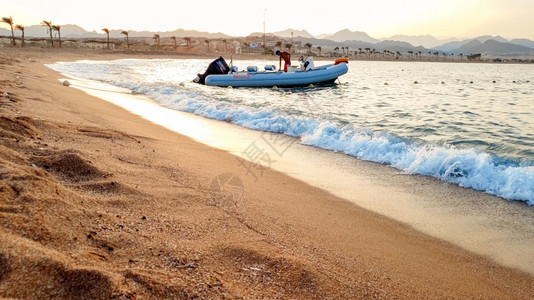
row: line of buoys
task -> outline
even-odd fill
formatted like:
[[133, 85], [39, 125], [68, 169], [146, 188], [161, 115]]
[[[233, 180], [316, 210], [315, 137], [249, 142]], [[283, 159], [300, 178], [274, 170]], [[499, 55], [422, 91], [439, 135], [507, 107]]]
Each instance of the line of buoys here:
[[[412, 83], [414, 84], [418, 84], [420, 83], [416, 80]], [[469, 81], [469, 84], [474, 84], [474, 81], [470, 80], [472, 81]], [[514, 80], [513, 79], [512, 83], [518, 83], [518, 81]], [[497, 81], [496, 80], [492, 80], [492, 83], [497, 83]], [[439, 82], [442, 84], [446, 84], [446, 82], [444, 81]], [[388, 82], [384, 82], [384, 85], [389, 85], [389, 83]], [[314, 87], [313, 84], [310, 84], [309, 88]], [[529, 83], [530, 83], [530, 80], [527, 80], [524, 82]], [[272, 87], [275, 88], [276, 88], [276, 86]], [[344, 84], [347, 85], [347, 83]]]

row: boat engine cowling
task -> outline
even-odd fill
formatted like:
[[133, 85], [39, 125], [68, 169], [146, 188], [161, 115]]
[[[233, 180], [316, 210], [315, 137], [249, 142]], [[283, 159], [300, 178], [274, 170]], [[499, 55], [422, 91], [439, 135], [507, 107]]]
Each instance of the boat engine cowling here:
[[204, 74], [197, 74], [197, 76], [193, 81], [196, 83], [205, 84], [205, 80], [208, 75], [217, 74], [227, 74], [230, 70], [229, 66], [228, 65], [222, 56], [221, 56], [209, 64], [208, 68]]

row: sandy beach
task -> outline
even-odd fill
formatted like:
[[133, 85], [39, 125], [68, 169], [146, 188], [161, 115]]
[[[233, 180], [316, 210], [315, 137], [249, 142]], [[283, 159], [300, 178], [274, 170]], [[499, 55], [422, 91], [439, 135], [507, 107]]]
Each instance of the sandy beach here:
[[0, 297], [27, 298], [102, 298], [137, 299], [153, 298], [260, 299], [340, 299], [393, 298], [408, 299], [453, 298], [528, 299], [534, 298], [534, 279], [531, 274], [500, 265], [490, 259], [420, 232], [404, 224], [367, 210], [325, 191], [273, 170], [267, 171], [259, 182], [250, 176], [240, 176], [244, 190], [216, 189], [222, 174], [236, 174], [242, 172], [236, 157], [225, 151], [207, 146], [137, 116], [119, 107], [71, 87], [62, 86], [57, 79], [64, 77], [43, 65], [52, 62], [94, 59], [150, 58], [150, 55], [52, 49], [43, 51], [0, 48]]

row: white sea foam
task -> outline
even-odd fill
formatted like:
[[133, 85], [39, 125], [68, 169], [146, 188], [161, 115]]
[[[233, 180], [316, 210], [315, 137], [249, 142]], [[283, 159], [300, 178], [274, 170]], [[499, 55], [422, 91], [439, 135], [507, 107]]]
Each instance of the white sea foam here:
[[[389, 133], [388, 128], [379, 130], [362, 127], [355, 123], [343, 122], [337, 117], [344, 113], [317, 113], [302, 111], [298, 107], [283, 103], [274, 108], [267, 108], [264, 102], [250, 102], [243, 104], [247, 97], [253, 97], [257, 91], [248, 90], [244, 93], [238, 89], [231, 91], [226, 89], [205, 87], [191, 84], [177, 85], [175, 81], [160, 82], [164, 76], [147, 72], [150, 80], [145, 76], [138, 77], [139, 71], [128, 73], [130, 65], [122, 63], [115, 66], [106, 64], [84, 63], [63, 63], [49, 66], [55, 70], [76, 76], [96, 80], [102, 80], [146, 95], [167, 107], [218, 120], [228, 121], [251, 129], [285, 134], [299, 138], [303, 144], [343, 153], [362, 159], [392, 166], [408, 173], [432, 176], [468, 188], [479, 190], [511, 200], [520, 200], [534, 206], [534, 167], [531, 160], [519, 160], [491, 154], [479, 149], [471, 148], [459, 148], [442, 143], [434, 143], [414, 138], [403, 138], [399, 134]], [[175, 75], [178, 81], [186, 78]], [[300, 99], [309, 95], [303, 94], [301, 98], [294, 97], [293, 99]], [[456, 126], [461, 126], [461, 122], [456, 122]]]

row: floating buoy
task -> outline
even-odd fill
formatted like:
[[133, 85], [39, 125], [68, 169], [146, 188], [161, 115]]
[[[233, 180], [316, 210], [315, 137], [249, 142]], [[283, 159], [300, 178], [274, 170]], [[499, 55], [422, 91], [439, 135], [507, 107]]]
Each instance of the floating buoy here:
[[311, 84], [310, 83], [309, 88], [313, 88], [314, 86], [315, 85]]
[[182, 82], [178, 85], [181, 86], [183, 86], [181, 87], [185, 86], [184, 82]]
[[414, 84], [418, 84], [418, 81], [414, 81]]
[[387, 81], [386, 83], [385, 81], [384, 85], [388, 85]]
[[473, 84], [473, 81], [470, 81], [470, 84]]
[[232, 86], [227, 86], [228, 89], [232, 89], [234, 87]]
[[277, 89], [277, 86], [273, 86], [273, 89]]
[[445, 82], [443, 81], [441, 81], [441, 84], [445, 84]]
[[492, 83], [496, 83], [495, 79], [494, 81], [493, 79]]
[[511, 82], [516, 83], [515, 79], [514, 81]]
[[70, 86], [70, 82], [67, 80], [65, 80], [62, 82], [63, 86], [67, 86], [66, 87]]

